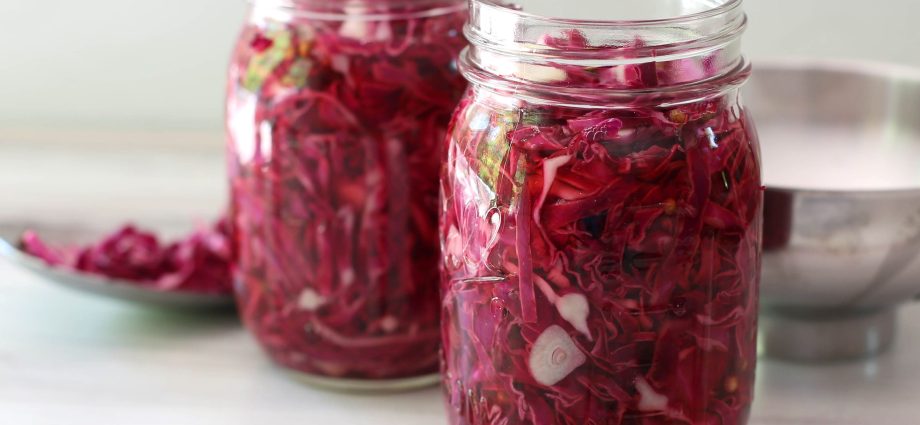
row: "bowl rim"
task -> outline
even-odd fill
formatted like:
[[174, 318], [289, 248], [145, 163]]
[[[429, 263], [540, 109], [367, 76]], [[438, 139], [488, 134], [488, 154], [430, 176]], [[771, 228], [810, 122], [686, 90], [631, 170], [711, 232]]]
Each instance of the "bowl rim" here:
[[[920, 67], [873, 60], [826, 58], [780, 57], [773, 57], [753, 61], [754, 76], [758, 69], [765, 69], [787, 71], [815, 70], [826, 72], [839, 72], [876, 77], [895, 80], [904, 80], [920, 84]], [[784, 193], [797, 193], [817, 195], [841, 195], [867, 197], [897, 197], [920, 196], [920, 184], [914, 187], [883, 189], [812, 189], [805, 187], [765, 185], [766, 191]]]

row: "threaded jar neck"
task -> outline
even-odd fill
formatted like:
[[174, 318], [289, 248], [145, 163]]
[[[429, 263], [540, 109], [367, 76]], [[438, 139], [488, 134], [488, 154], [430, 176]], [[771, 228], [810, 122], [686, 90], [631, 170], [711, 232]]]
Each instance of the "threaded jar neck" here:
[[[472, 82], [488, 85], [514, 86], [514, 90], [538, 93], [542, 91], [556, 95], [590, 95], [600, 89], [611, 94], [688, 89], [711, 82], [729, 83], [723, 79], [732, 79], [747, 72], [748, 66], [741, 53], [741, 36], [748, 24], [740, 0], [670, 0], [650, 2], [646, 0], [578, 0], [578, 15], [570, 2], [542, 0], [522, 0], [512, 5], [496, 0], [471, 0], [470, 19], [465, 32], [472, 45], [461, 57], [465, 73]], [[585, 16], [612, 17], [613, 20], [585, 19]]]

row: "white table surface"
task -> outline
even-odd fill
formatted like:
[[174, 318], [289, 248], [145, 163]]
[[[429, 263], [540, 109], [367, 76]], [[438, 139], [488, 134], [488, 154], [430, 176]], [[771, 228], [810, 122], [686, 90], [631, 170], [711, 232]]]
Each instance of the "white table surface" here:
[[[302, 386], [271, 365], [233, 316], [196, 316], [148, 310], [59, 288], [0, 260], [0, 425], [287, 425], [435, 425], [445, 423], [440, 390], [434, 388], [412, 393], [381, 396], [361, 396], [330, 393]], [[50, 137], [8, 132], [0, 134], [0, 205], [0, 220], [23, 218], [70, 221], [91, 213], [94, 220], [110, 220], [123, 214], [140, 219], [157, 216], [177, 203], [163, 203], [158, 197], [179, 197], [183, 209], [173, 215], [204, 215], [216, 210], [223, 198], [219, 136], [169, 136], [179, 143], [161, 143], [152, 151], [141, 141], [145, 136], [67, 134], [82, 143], [53, 143]], [[822, 366], [808, 366], [761, 360], [752, 425], [920, 425], [920, 305], [902, 308], [895, 349], [875, 360]], [[113, 146], [106, 153], [120, 158], [117, 166], [86, 149], [87, 143]], [[84, 199], [100, 202], [117, 198], [120, 208], [92, 211]], [[168, 157], [186, 142], [198, 159], [186, 161]], [[181, 181], [182, 194], [162, 189]], [[87, 183], [109, 182], [105, 192]], [[102, 178], [113, 173], [119, 178]]]
[[[299, 385], [269, 363], [233, 316], [193, 316], [147, 310], [60, 289], [0, 261], [0, 424], [56, 425], [145, 424], [285, 425], [324, 424], [375, 425], [429, 425], [446, 423], [439, 389], [394, 395], [360, 396], [326, 392]], [[920, 305], [902, 309], [899, 339], [894, 350], [874, 361], [825, 366], [807, 366], [761, 361], [752, 425], [843, 425], [920, 424]]]

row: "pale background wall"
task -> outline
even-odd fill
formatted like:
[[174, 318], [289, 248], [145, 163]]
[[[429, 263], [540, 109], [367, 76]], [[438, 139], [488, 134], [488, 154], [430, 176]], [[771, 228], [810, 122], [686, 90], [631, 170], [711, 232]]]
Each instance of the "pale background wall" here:
[[[221, 126], [224, 68], [246, 5], [243, 0], [0, 0], [0, 127], [20, 126], [87, 127], [150, 127], [218, 130]], [[748, 0], [746, 7], [753, 23], [746, 39], [746, 51], [754, 60], [782, 56], [807, 56], [861, 58], [920, 65], [920, 9], [914, 0], [878, 0], [873, 2], [845, 0]], [[577, 7], [579, 0], [567, 0]]]

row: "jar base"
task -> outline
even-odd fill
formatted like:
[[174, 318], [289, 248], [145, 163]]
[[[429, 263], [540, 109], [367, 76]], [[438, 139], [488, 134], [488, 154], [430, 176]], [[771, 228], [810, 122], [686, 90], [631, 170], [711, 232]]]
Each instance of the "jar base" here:
[[440, 382], [440, 374], [436, 373], [414, 377], [386, 380], [374, 380], [335, 378], [314, 375], [286, 369], [287, 374], [291, 376], [294, 380], [309, 386], [332, 391], [354, 393], [384, 393], [403, 392], [432, 387]]

